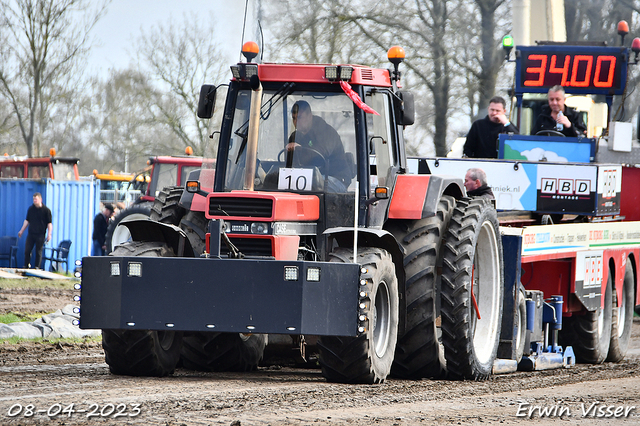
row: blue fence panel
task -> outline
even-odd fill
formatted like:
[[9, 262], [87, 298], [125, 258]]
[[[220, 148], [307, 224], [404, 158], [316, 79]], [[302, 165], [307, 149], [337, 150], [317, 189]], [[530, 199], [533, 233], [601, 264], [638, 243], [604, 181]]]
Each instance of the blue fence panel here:
[[[62, 240], [72, 240], [68, 258], [70, 270], [73, 270], [73, 265], [76, 260], [90, 254], [93, 217], [99, 212], [99, 186], [96, 180], [76, 181], [64, 181], [48, 179], [37, 180], [19, 179], [0, 179], [0, 236], [9, 235], [17, 235], [25, 218], [28, 207], [33, 204], [32, 197], [34, 192], [41, 192], [43, 199], [43, 203], [52, 211], [52, 239], [45, 247], [57, 247]], [[18, 264], [21, 268], [24, 263], [24, 252], [26, 235], [19, 239]], [[44, 268], [49, 267], [48, 261]]]

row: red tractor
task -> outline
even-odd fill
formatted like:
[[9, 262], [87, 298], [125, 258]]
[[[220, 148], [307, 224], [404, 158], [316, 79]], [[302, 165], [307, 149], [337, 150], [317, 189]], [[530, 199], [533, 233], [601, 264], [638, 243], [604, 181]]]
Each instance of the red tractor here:
[[[149, 178], [141, 181], [144, 187], [142, 196], [135, 200], [131, 206], [120, 211], [109, 224], [106, 240], [107, 246], [107, 252], [111, 252], [115, 246], [130, 240], [130, 234], [127, 228], [119, 225], [124, 220], [134, 220], [149, 217], [154, 200], [164, 187], [183, 187], [190, 172], [203, 168], [203, 163], [207, 167], [213, 167], [214, 162], [205, 160], [201, 157], [195, 157], [191, 155], [192, 151], [189, 146], [185, 151], [186, 155], [182, 156], [154, 156], [149, 158], [148, 162], [149, 166], [142, 174], [149, 174]], [[134, 185], [139, 184], [137, 177], [132, 180]]]
[[[330, 381], [349, 383], [381, 383], [391, 374], [403, 378], [441, 377], [445, 371], [449, 377], [481, 380], [498, 371], [513, 371], [519, 363], [533, 369], [567, 365], [575, 361], [571, 349], [558, 347], [557, 336], [562, 324], [562, 297], [571, 297], [562, 280], [550, 295], [535, 287], [525, 290], [520, 282], [523, 247], [558, 252], [558, 247], [532, 247], [547, 240], [518, 231], [502, 234], [494, 204], [485, 198], [467, 198], [461, 176], [431, 174], [422, 158], [415, 174], [409, 173], [402, 128], [414, 123], [414, 96], [398, 88], [404, 51], [396, 46], [387, 52], [394, 69], [387, 70], [355, 65], [254, 64], [258, 46], [248, 42], [243, 50], [247, 61], [233, 65], [221, 127], [216, 169], [192, 171], [184, 187], [167, 187], [157, 194], [149, 219], [125, 222], [132, 240], [116, 247], [110, 256], [86, 258], [82, 277], [80, 327], [102, 329], [106, 361], [114, 374], [162, 376], [172, 373], [180, 361], [185, 368], [209, 371], [248, 370], [258, 367], [267, 345], [281, 344], [284, 335], [304, 353], [307, 343], [315, 343], [323, 376]], [[203, 85], [197, 113], [202, 118], [212, 118], [217, 87]], [[507, 166], [520, 171], [523, 161], [512, 161]], [[628, 276], [631, 284], [637, 283], [636, 275]], [[529, 285], [538, 281], [526, 275]]]

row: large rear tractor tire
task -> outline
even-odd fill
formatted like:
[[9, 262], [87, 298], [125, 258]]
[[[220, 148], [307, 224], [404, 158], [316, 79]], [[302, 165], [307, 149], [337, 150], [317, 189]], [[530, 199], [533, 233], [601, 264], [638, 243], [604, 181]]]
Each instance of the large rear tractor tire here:
[[[113, 374], [137, 376], [165, 376], [173, 373], [180, 358], [180, 351], [182, 344], [182, 333], [173, 331], [121, 330], [102, 330], [102, 343], [105, 354], [105, 360]], [[173, 252], [165, 243], [145, 242], [130, 242], [116, 247], [111, 255], [120, 256], [173, 257]]]
[[479, 380], [484, 380], [490, 376], [497, 353], [502, 316], [504, 287], [502, 245], [496, 211], [488, 200], [477, 198], [459, 200], [451, 218], [443, 249], [442, 292], [441, 312], [442, 320], [442, 336], [448, 373], [451, 378]]
[[182, 351], [182, 364], [184, 368], [202, 371], [251, 371], [256, 369], [262, 358], [267, 341], [267, 335], [261, 334], [215, 333], [200, 332], [202, 333], [190, 333], [184, 337]]
[[151, 210], [150, 204], [144, 203], [145, 204], [134, 205], [121, 211], [110, 221], [106, 235], [106, 240], [107, 254], [113, 252], [118, 245], [131, 241], [131, 235], [128, 228], [120, 223], [125, 219], [133, 220], [149, 218]]
[[178, 205], [184, 190], [183, 186], [165, 187], [157, 196], [151, 209], [150, 214], [150, 219], [163, 223], [178, 226], [185, 232], [193, 250], [197, 256], [205, 252], [205, 240], [208, 221], [205, 216], [204, 212], [187, 210]]
[[612, 362], [619, 362], [623, 360], [628, 349], [633, 321], [634, 291], [634, 274], [632, 264], [633, 259], [627, 258], [622, 291], [622, 298], [620, 307], [617, 306], [617, 294], [614, 290], [612, 293], [612, 320], [611, 337], [609, 351], [606, 360]]
[[[366, 271], [361, 277], [366, 283], [360, 285], [360, 303], [365, 306], [359, 310], [360, 322], [365, 331], [359, 337], [345, 337], [323, 336], [318, 340], [319, 360], [324, 377], [330, 382], [371, 384], [383, 382], [390, 372], [393, 360], [397, 338], [398, 314], [398, 289], [395, 268], [390, 254], [384, 250], [376, 248], [362, 248], [358, 253], [357, 261]], [[348, 263], [353, 262], [353, 251], [349, 249], [339, 248], [329, 255], [330, 261]]]
[[439, 279], [438, 268], [441, 263], [441, 243], [447, 228], [456, 200], [450, 196], [443, 196], [439, 202], [436, 216], [414, 221], [393, 221], [387, 228], [396, 238], [403, 249], [406, 280], [404, 288], [405, 300], [400, 309], [406, 306], [406, 312], [400, 315], [406, 319], [403, 335], [398, 338], [392, 373], [395, 377], [414, 379], [442, 376], [445, 370], [443, 349], [438, 337], [438, 330], [436, 326]]
[[609, 352], [612, 329], [612, 278], [611, 273], [609, 273], [606, 286], [603, 308], [599, 308], [594, 311], [588, 311], [583, 315], [577, 315], [564, 319], [564, 323], [560, 337], [561, 343], [566, 346], [572, 346], [578, 362], [584, 363], [599, 364], [604, 362]]
[[186, 212], [185, 209], [178, 205], [183, 192], [183, 187], [175, 186], [163, 188], [158, 194], [151, 208], [150, 214], [150, 218], [156, 221], [167, 224], [178, 225], [180, 221]]

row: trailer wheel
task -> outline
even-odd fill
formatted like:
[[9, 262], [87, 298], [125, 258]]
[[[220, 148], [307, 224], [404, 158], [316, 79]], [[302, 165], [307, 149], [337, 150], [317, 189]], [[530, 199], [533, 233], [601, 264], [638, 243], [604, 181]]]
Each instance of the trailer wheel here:
[[251, 371], [256, 369], [262, 358], [267, 341], [267, 334], [215, 333], [200, 332], [184, 335], [181, 356], [183, 368], [202, 371]]
[[516, 362], [520, 362], [524, 353], [526, 342], [527, 321], [526, 306], [526, 297], [524, 287], [520, 284], [519, 286], [517, 304], [515, 323], [516, 328], [515, 332], [516, 340]]
[[116, 246], [131, 241], [131, 236], [129, 229], [125, 226], [119, 224], [125, 219], [132, 220], [149, 218], [151, 210], [150, 204], [144, 203], [145, 204], [134, 205], [121, 211], [110, 221], [106, 235], [106, 240], [107, 254], [112, 252]]
[[178, 205], [183, 192], [183, 188], [178, 186], [164, 187], [158, 194], [151, 208], [150, 214], [150, 218], [156, 221], [167, 224], [178, 225], [186, 210]]
[[476, 198], [459, 200], [451, 218], [445, 240], [443, 257], [441, 314], [442, 318], [442, 336], [448, 373], [453, 378], [484, 380], [491, 374], [498, 347], [503, 305], [503, 266], [502, 247], [496, 211], [487, 199]]
[[[398, 292], [395, 268], [390, 254], [383, 249], [373, 248], [362, 248], [358, 253], [357, 262], [367, 271], [360, 276], [366, 283], [360, 285], [360, 304], [365, 306], [359, 309], [360, 325], [366, 330], [357, 337], [322, 336], [319, 340], [319, 360], [324, 377], [330, 382], [374, 384], [383, 382], [389, 374], [393, 360], [397, 338], [398, 312]], [[349, 249], [339, 248], [329, 255], [331, 262], [353, 263], [353, 251]]]
[[[105, 360], [113, 374], [137, 376], [165, 376], [173, 373], [179, 360], [182, 341], [182, 333], [171, 331], [121, 330], [102, 330], [102, 345], [105, 352]], [[173, 251], [164, 243], [150, 242], [130, 242], [116, 247], [111, 256], [174, 257]]]
[[392, 368], [392, 375], [402, 378], [417, 379], [425, 377], [441, 377], [444, 372], [444, 352], [438, 337], [438, 330], [436, 326], [439, 279], [438, 268], [441, 262], [441, 243], [447, 228], [456, 200], [450, 196], [443, 196], [439, 202], [437, 214], [432, 217], [415, 221], [392, 221], [387, 228], [395, 237], [404, 250], [404, 265], [406, 276], [404, 291], [405, 299], [400, 309], [406, 306], [406, 312], [400, 314], [406, 319], [403, 335], [398, 337], [394, 362]]
[[604, 362], [608, 354], [610, 345], [612, 328], [612, 279], [610, 271], [609, 273], [606, 286], [604, 302], [604, 307], [591, 312], [587, 311], [585, 315], [576, 315], [565, 319], [565, 325], [561, 331], [562, 344], [566, 346], [571, 345], [576, 356], [576, 360], [583, 363], [599, 364]]
[[612, 291], [612, 322], [610, 346], [608, 355], [606, 361], [619, 362], [623, 360], [626, 354], [628, 348], [633, 320], [634, 292], [634, 276], [632, 264], [632, 259], [628, 258], [626, 264], [622, 292], [622, 300], [619, 308], [617, 305], [617, 295], [616, 291]]

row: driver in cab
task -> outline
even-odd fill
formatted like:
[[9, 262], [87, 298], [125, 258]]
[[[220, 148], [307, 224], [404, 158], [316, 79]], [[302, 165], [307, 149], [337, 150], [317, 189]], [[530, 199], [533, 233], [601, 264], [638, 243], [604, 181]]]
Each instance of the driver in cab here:
[[565, 105], [565, 92], [562, 86], [557, 85], [550, 88], [548, 92], [548, 105], [544, 105], [540, 113], [532, 130], [531, 134], [535, 135], [542, 131], [541, 135], [552, 136], [557, 135], [558, 132], [567, 137], [573, 137], [584, 136], [587, 132], [586, 126], [583, 121], [581, 114], [573, 108], [569, 107]]
[[293, 105], [291, 111], [293, 123], [296, 129], [290, 136], [286, 148], [288, 155], [287, 167], [291, 167], [291, 157], [294, 164], [305, 166], [318, 166], [323, 174], [328, 174], [328, 192], [345, 192], [351, 179], [343, 144], [339, 135], [336, 130], [320, 117], [312, 114], [311, 108], [308, 102], [300, 100]]

